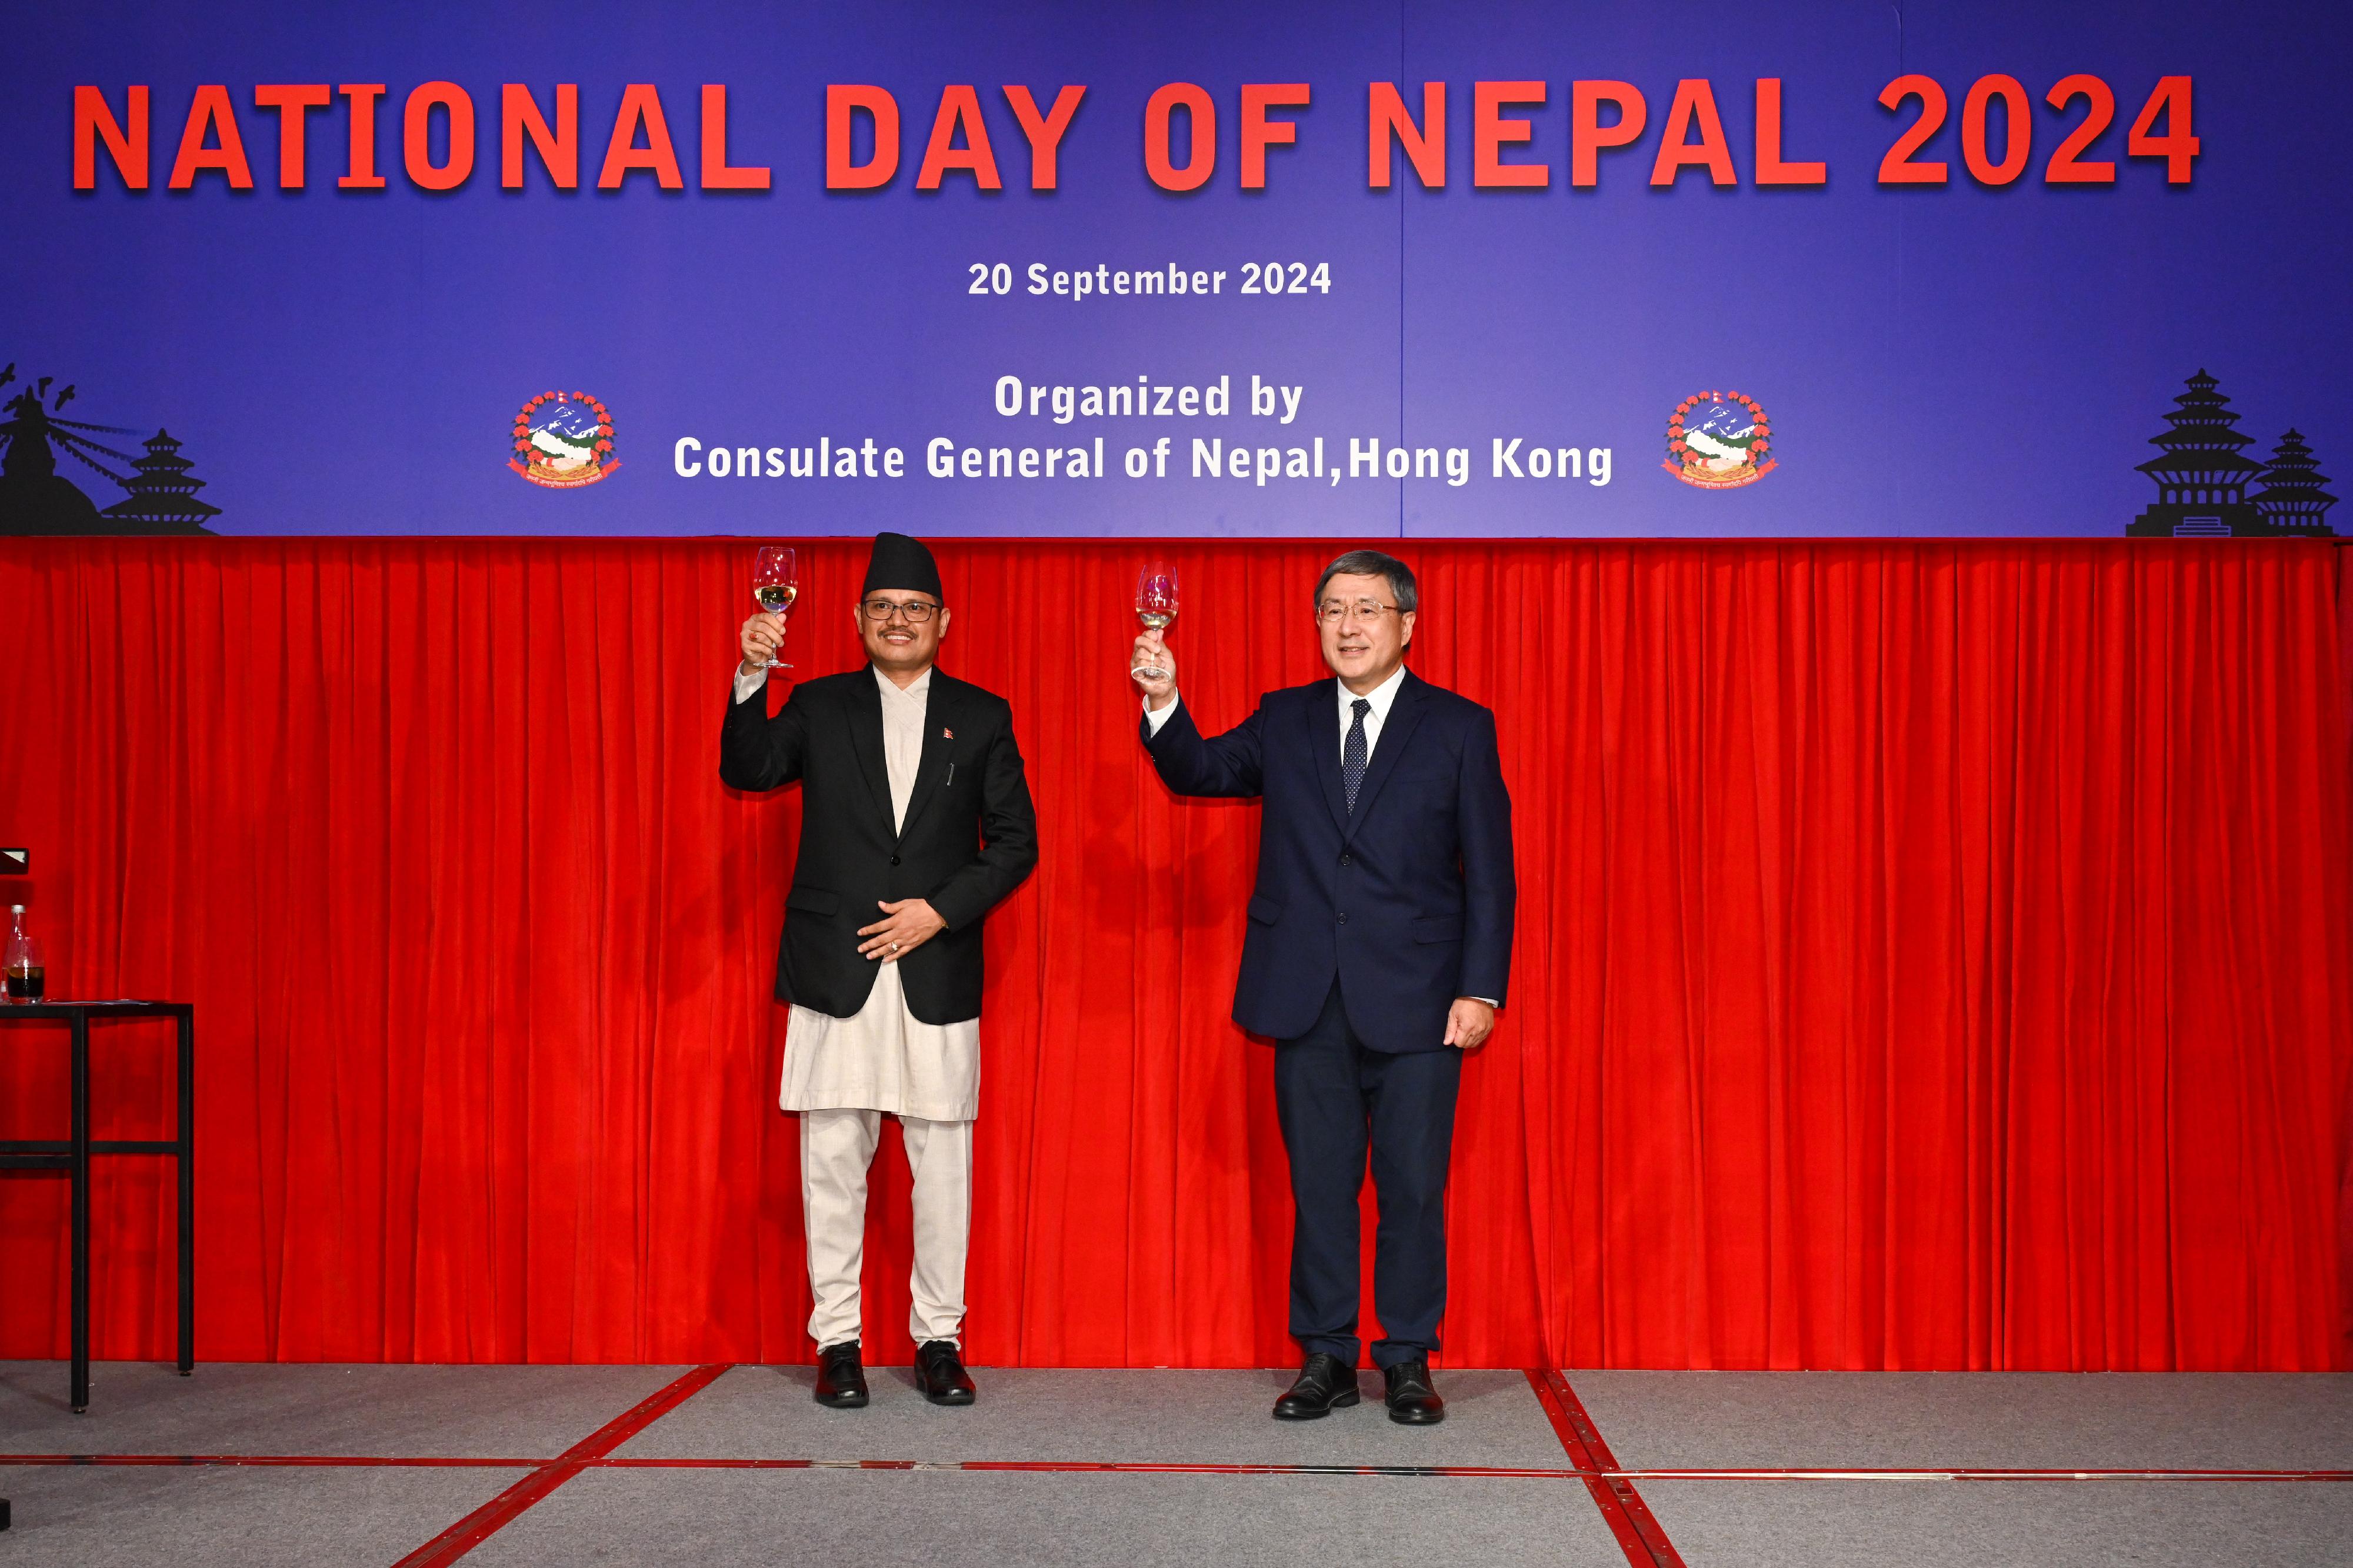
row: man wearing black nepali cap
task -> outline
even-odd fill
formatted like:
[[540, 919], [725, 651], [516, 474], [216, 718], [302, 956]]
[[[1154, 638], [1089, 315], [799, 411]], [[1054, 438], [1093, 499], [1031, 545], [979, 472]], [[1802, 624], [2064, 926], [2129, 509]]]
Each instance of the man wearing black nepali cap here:
[[779, 1104], [801, 1116], [803, 1187], [820, 1403], [843, 1409], [866, 1405], [859, 1290], [868, 1171], [884, 1113], [900, 1118], [911, 1173], [914, 1247], [911, 1316], [918, 1387], [935, 1405], [970, 1405], [976, 1393], [960, 1354], [977, 1082], [983, 914], [1027, 878], [1037, 860], [1037, 822], [1006, 700], [934, 669], [950, 617], [931, 552], [917, 540], [888, 531], [877, 536], [854, 618], [869, 661], [861, 669], [799, 683], [773, 720], [763, 694], [785, 628], [776, 616], [756, 613], [740, 629], [741, 664], [722, 731], [720, 778], [733, 788], [761, 792], [798, 781], [804, 792], [800, 843], [787, 904], [775, 994], [791, 1005]]

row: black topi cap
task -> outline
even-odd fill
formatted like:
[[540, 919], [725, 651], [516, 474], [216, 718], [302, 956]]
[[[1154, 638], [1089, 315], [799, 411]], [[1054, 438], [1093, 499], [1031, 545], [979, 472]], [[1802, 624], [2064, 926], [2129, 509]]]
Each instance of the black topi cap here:
[[934, 555], [923, 542], [907, 535], [887, 531], [876, 535], [860, 595], [886, 589], [928, 593], [935, 601], [944, 599]]

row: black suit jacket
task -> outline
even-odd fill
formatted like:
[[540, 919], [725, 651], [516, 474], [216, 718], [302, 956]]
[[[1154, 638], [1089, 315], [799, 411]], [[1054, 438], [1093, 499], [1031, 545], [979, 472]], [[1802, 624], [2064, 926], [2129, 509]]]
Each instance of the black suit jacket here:
[[803, 789], [802, 833], [780, 948], [776, 996], [837, 1017], [854, 1016], [871, 993], [879, 964], [859, 953], [858, 929], [885, 918], [878, 901], [925, 898], [946, 922], [946, 929], [899, 961], [910, 1011], [922, 1022], [944, 1025], [978, 1016], [983, 984], [982, 915], [1029, 876], [1037, 860], [1037, 822], [1007, 701], [980, 688], [932, 670], [920, 770], [902, 831], [894, 832], [882, 736], [881, 698], [871, 666], [796, 685], [782, 710], [771, 720], [764, 697], [729, 703], [722, 731], [719, 776], [729, 787], [765, 792], [798, 780]]
[[1508, 795], [1500, 769], [1493, 715], [1484, 707], [1407, 673], [1380, 731], [1351, 814], [1339, 771], [1342, 741], [1335, 679], [1266, 694], [1248, 721], [1215, 738], [1204, 739], [1182, 701], [1155, 736], [1145, 724], [1145, 742], [1165, 784], [1180, 795], [1263, 797], [1259, 865], [1232, 1016], [1247, 1030], [1278, 1038], [1300, 1037], [1316, 1022], [1336, 978], [1351, 1028], [1369, 1048], [1394, 1053], [1441, 1049], [1451, 1002], [1462, 995], [1505, 999], [1516, 898]]

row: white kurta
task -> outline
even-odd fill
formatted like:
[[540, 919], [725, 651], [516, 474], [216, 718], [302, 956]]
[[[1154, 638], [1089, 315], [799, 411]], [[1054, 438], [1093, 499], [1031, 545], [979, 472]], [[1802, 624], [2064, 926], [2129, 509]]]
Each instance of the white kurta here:
[[[875, 984], [860, 1012], [845, 1020], [795, 1004], [790, 1011], [778, 1103], [787, 1111], [859, 1108], [938, 1121], [969, 1121], [976, 1117], [979, 1064], [977, 1019], [940, 1026], [923, 1023], [909, 1011], [896, 960], [881, 960]], [[902, 826], [921, 763], [931, 674], [928, 670], [903, 690], [875, 669], [881, 701], [883, 742], [894, 827]], [[861, 925], [885, 918], [879, 907]]]

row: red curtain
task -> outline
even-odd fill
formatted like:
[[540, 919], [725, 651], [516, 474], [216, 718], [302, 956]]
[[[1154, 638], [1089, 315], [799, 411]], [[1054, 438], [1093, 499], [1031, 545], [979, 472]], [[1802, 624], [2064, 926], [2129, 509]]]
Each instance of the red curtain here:
[[[1450, 1362], [1715, 1367], [2316, 1369], [2348, 1365], [2338, 1298], [2353, 934], [2337, 556], [2313, 544], [1734, 542], [1414, 544], [1425, 605], [1412, 663], [1499, 711], [1524, 889], [1511, 1006], [1465, 1074], [1452, 1194]], [[751, 552], [737, 542], [25, 541], [0, 546], [0, 842], [33, 847], [32, 911], [56, 994], [190, 997], [199, 1008], [199, 1351], [208, 1358], [598, 1361], [805, 1358], [796, 1121], [774, 1108], [783, 1019], [768, 993], [798, 805], [723, 789], [715, 742]], [[969, 1350], [984, 1364], [1282, 1363], [1289, 1205], [1265, 1047], [1226, 1021], [1259, 819], [1250, 805], [1173, 801], [1145, 764], [1124, 676], [1138, 544], [946, 543], [947, 668], [1011, 699], [1043, 819], [1041, 868], [991, 920]], [[1319, 674], [1306, 603], [1325, 544], [1174, 543], [1186, 595], [1172, 642], [1206, 723], [1239, 721], [1260, 690]], [[96, 1184], [99, 1352], [161, 1357], [171, 1344], [172, 1184], [163, 1162], [117, 1159]], [[58, 1356], [67, 1346], [63, 1183], [0, 1176], [0, 1356]], [[160, 1136], [173, 1093], [164, 1031], [117, 1024], [96, 1047], [100, 1136]], [[860, 544], [815, 543], [788, 653], [804, 677], [849, 666]], [[63, 1030], [0, 1027], [0, 1137], [62, 1135]], [[894, 1142], [880, 1157], [867, 1310], [872, 1352], [904, 1352], [907, 1182]]]

